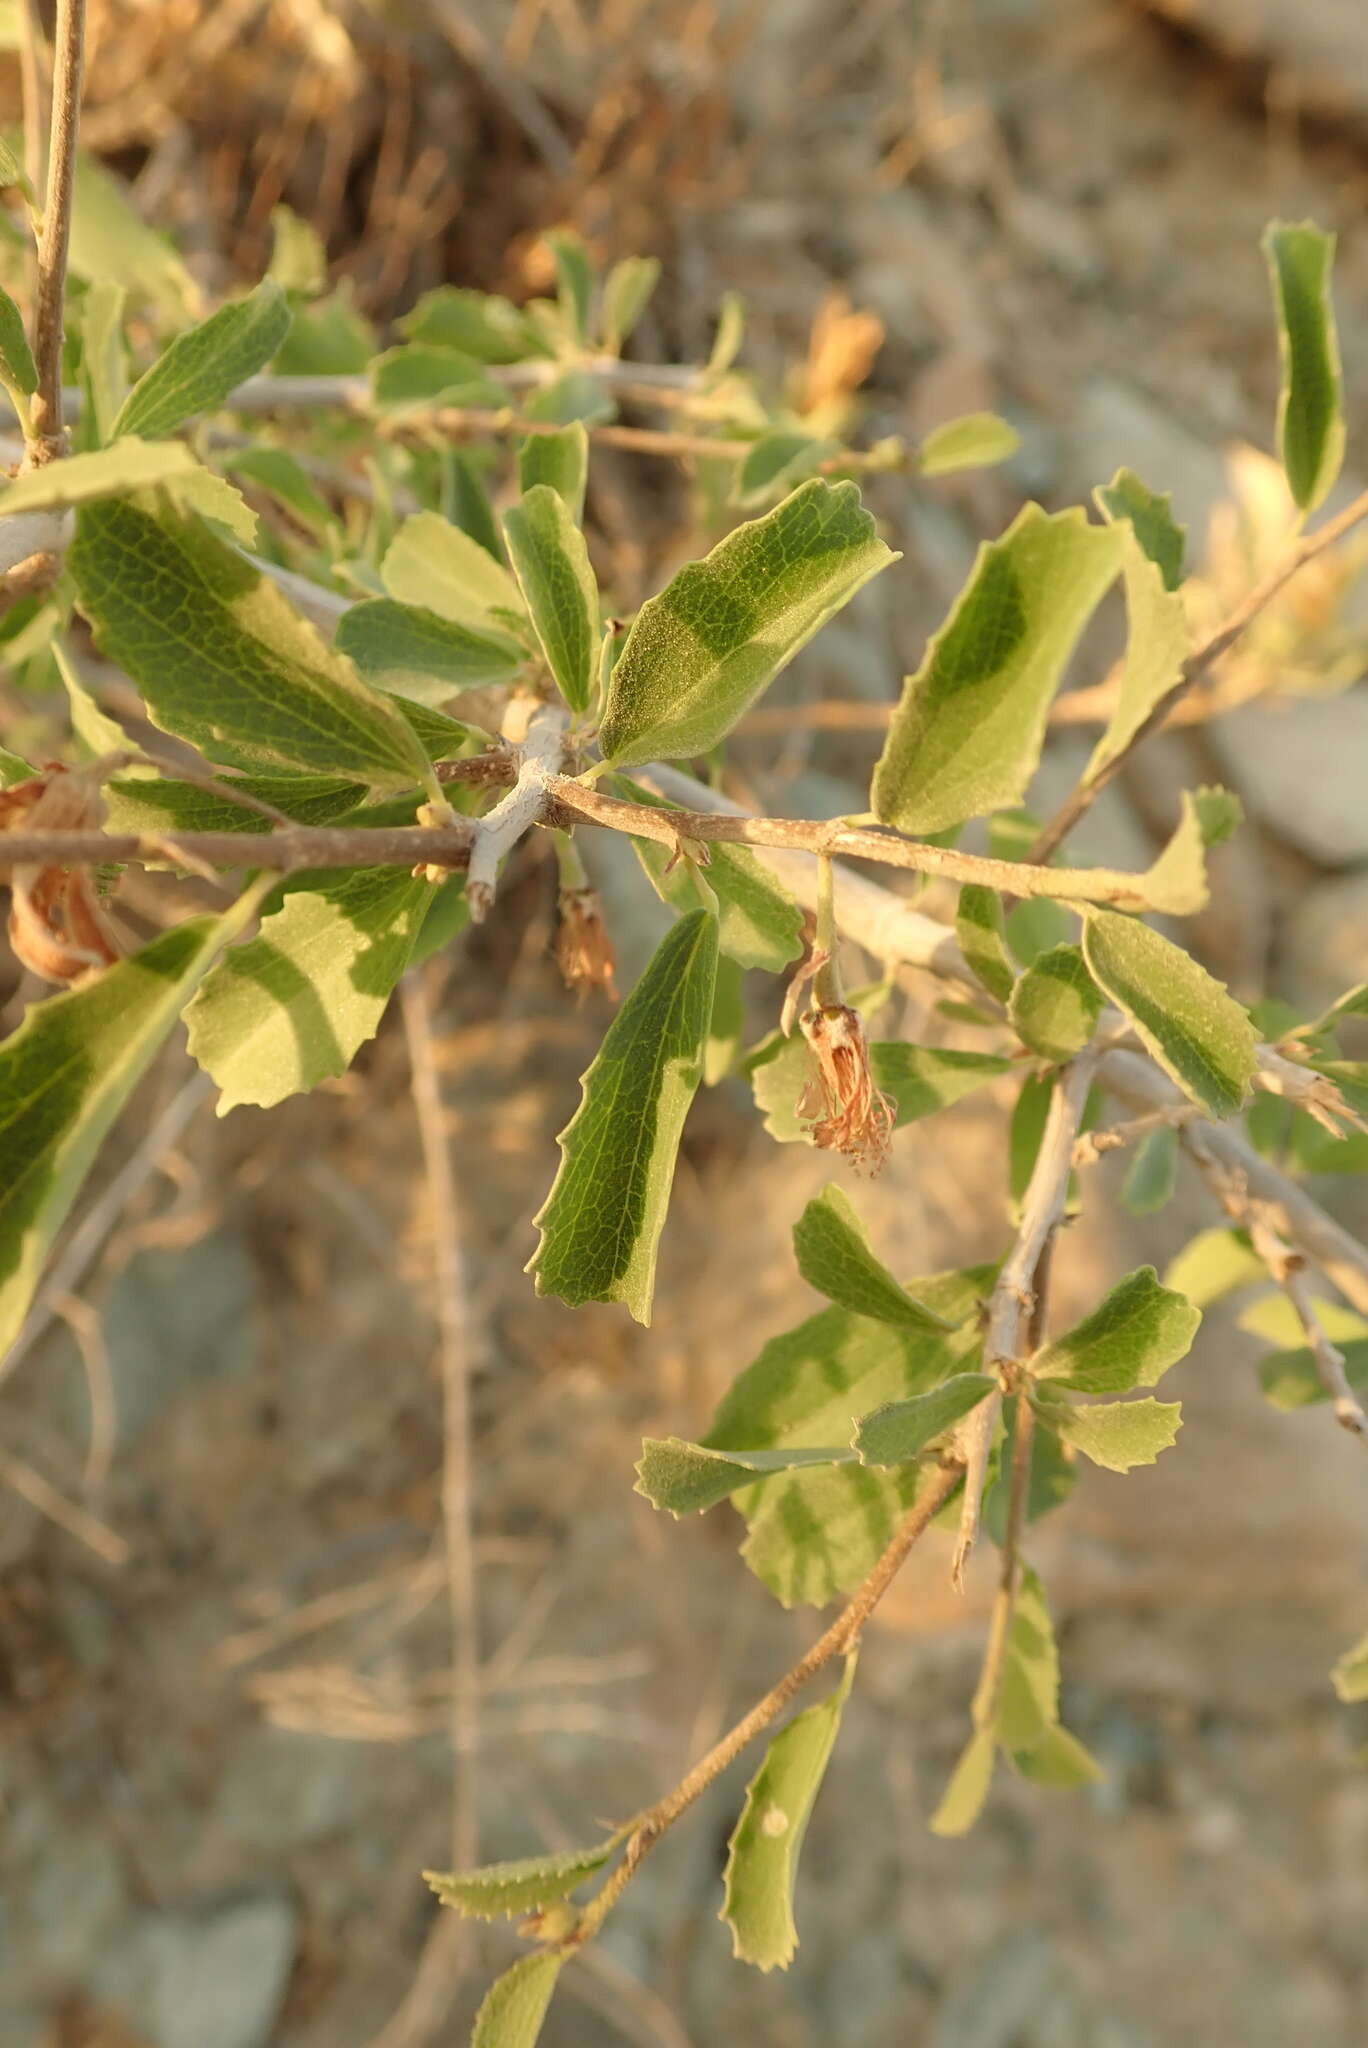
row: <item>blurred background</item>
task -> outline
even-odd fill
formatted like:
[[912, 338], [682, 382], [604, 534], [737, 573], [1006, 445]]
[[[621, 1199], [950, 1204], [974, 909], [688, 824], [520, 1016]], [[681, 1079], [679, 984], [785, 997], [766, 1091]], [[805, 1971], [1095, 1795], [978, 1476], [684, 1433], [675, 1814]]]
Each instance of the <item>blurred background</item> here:
[[[861, 809], [880, 716], [989, 535], [1028, 497], [1074, 503], [1125, 462], [1173, 495], [1213, 609], [1246, 588], [1287, 519], [1268, 452], [1279, 372], [1259, 232], [1274, 214], [1335, 228], [1353, 489], [1368, 471], [1368, 18], [1356, 0], [93, 0], [86, 138], [214, 296], [261, 274], [281, 204], [316, 227], [351, 311], [377, 332], [443, 280], [526, 298], [549, 283], [541, 231], [570, 223], [602, 259], [657, 254], [664, 279], [632, 348], [644, 361], [705, 361], [725, 292], [748, 301], [747, 367], [775, 387], [837, 331], [871, 439], [989, 407], [1022, 435], [1007, 466], [934, 485], [880, 476], [869, 497], [904, 560], [841, 615], [766, 701], [792, 710], [737, 743], [737, 793], [796, 817]], [[451, 1611], [439, 1516], [443, 1443], [425, 1182], [397, 1015], [345, 1079], [269, 1113], [242, 1108], [220, 1123], [179, 1049], [155, 1074], [92, 1185], [94, 1263], [46, 1309], [4, 1386], [0, 1433], [0, 2040], [17, 2048], [408, 2048], [463, 2040], [484, 1982], [516, 1952], [503, 1928], [437, 1932], [421, 1868], [450, 1860]], [[1318, 1410], [1281, 1416], [1263, 1404], [1237, 1296], [1173, 1378], [1188, 1422], [1175, 1452], [1124, 1484], [1095, 1470], [1032, 1546], [1060, 1625], [1067, 1718], [1108, 1770], [1094, 1794], [1057, 1795], [1001, 1779], [974, 1835], [945, 1844], [924, 1829], [961, 1741], [982, 1643], [989, 1566], [961, 1600], [929, 1549], [879, 1616], [803, 1859], [797, 1962], [782, 1979], [735, 1966], [717, 1913], [722, 1852], [744, 1781], [736, 1771], [656, 1853], [593, 1952], [563, 1977], [544, 2042], [677, 2048], [1347, 2047], [1368, 2038], [1368, 1725], [1333, 1699], [1327, 1667], [1368, 1624], [1368, 1527], [1361, 1451]], [[739, 1562], [731, 1510], [676, 1526], [631, 1492], [641, 1433], [696, 1435], [731, 1376], [816, 1302], [792, 1269], [788, 1230], [831, 1162], [767, 1140], [739, 1082], [700, 1097], [684, 1143], [653, 1328], [535, 1298], [522, 1272], [564, 1124], [609, 1010], [567, 1001], [551, 961], [555, 885], [544, 847], [522, 847], [492, 919], [437, 972], [438, 1062], [457, 1157], [473, 1365], [482, 1744], [473, 1769], [484, 1858], [570, 1845], [662, 1791], [812, 1637], [814, 1616], [782, 1614]], [[1250, 811], [1190, 941], [1245, 1000], [1275, 993], [1310, 1013], [1368, 971], [1368, 623], [1348, 553], [1295, 587], [1226, 674], [1238, 708], [1151, 741], [1078, 836], [1080, 858], [1143, 866], [1174, 822], [1181, 787], [1222, 779]], [[988, 1093], [900, 1136], [884, 1177], [857, 1192], [879, 1252], [902, 1274], [969, 1262], [1004, 1245], [1003, 1097]], [[696, 546], [680, 464], [596, 450], [588, 510], [601, 579], [635, 605]], [[1056, 1258], [1060, 1321], [1144, 1258], [1164, 1264], [1211, 1215], [1186, 1179], [1168, 1210], [1141, 1222], [1095, 1200]], [[629, 983], [660, 912], [625, 864], [599, 863]], [[1047, 811], [1079, 774], [1095, 733], [1059, 727], [1033, 800]], [[1359, 1230], [1368, 1205], [1347, 1180], [1317, 1190]], [[835, 731], [803, 715], [827, 699], [852, 707]], [[18, 108], [14, 54], [0, 48], [0, 91]]]

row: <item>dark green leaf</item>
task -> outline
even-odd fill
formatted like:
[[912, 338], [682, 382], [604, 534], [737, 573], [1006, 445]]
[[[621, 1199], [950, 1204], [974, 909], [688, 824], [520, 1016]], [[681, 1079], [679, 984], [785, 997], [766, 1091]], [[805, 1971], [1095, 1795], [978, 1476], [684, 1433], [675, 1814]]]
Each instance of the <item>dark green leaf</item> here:
[[410, 342], [382, 352], [369, 364], [371, 401], [379, 409], [446, 405], [497, 408], [506, 402], [507, 395], [501, 386], [490, 379], [479, 362], [454, 350]]
[[978, 885], [965, 885], [960, 892], [955, 932], [966, 961], [978, 980], [999, 1002], [1007, 1003], [1015, 986], [1015, 972], [1007, 950], [1003, 906], [997, 892]]
[[588, 470], [588, 435], [582, 421], [575, 421], [557, 431], [530, 435], [521, 444], [518, 457], [519, 485], [524, 496], [538, 486], [547, 486], [555, 490], [564, 502], [571, 520], [577, 523], [582, 517]]
[[415, 701], [440, 705], [457, 692], [511, 679], [525, 663], [524, 653], [512, 639], [495, 631], [466, 627], [430, 611], [384, 598], [354, 604], [341, 618], [335, 637], [336, 649], [353, 661], [360, 672], [383, 688]]
[[805, 483], [768, 516], [737, 528], [702, 561], [681, 570], [664, 592], [641, 608], [613, 671], [600, 736], [605, 758], [623, 764], [705, 752], [719, 742], [774, 676], [866, 581], [895, 558], [878, 538], [853, 484]]
[[237, 386], [258, 371], [276, 355], [290, 327], [291, 313], [284, 292], [274, 279], [267, 277], [245, 298], [225, 304], [202, 323], [179, 334], [130, 392], [114, 424], [114, 435], [136, 435], [148, 441], [168, 434], [190, 417], [219, 409]]
[[881, 821], [911, 833], [935, 832], [1020, 800], [1038, 762], [1051, 698], [1084, 626], [1121, 565], [1122, 541], [1118, 529], [1091, 526], [1077, 509], [1051, 515], [1030, 504], [1000, 540], [982, 547], [970, 579], [941, 631], [931, 640], [923, 666], [906, 685], [872, 784], [872, 806]]
[[613, 1022], [583, 1082], [583, 1102], [559, 1140], [564, 1157], [550, 1194], [537, 1218], [542, 1241], [531, 1263], [538, 1293], [554, 1294], [576, 1307], [590, 1300], [621, 1300], [642, 1324], [650, 1320], [657, 1246], [665, 1218], [683, 1122], [701, 1078], [702, 1057], [711, 1015], [717, 956], [717, 921], [701, 910], [680, 919], [666, 937]]
[[1186, 529], [1173, 519], [1171, 494], [1153, 492], [1131, 469], [1119, 468], [1109, 485], [1097, 487], [1094, 496], [1105, 517], [1114, 521], [1128, 520], [1144, 555], [1158, 567], [1165, 591], [1176, 591], [1183, 581]]
[[636, 1467], [638, 1477], [635, 1489], [656, 1507], [677, 1517], [706, 1510], [762, 1477], [811, 1467], [850, 1464], [855, 1460], [855, 1451], [845, 1446], [723, 1451], [677, 1438], [660, 1439], [648, 1438], [643, 1440], [643, 1455]]
[[548, 484], [536, 484], [504, 517], [504, 532], [511, 561], [547, 663], [568, 705], [578, 713], [589, 706], [597, 675], [600, 629], [598, 590], [584, 538], [562, 496]]
[[37, 372], [27, 338], [22, 314], [10, 295], [0, 287], [0, 381], [11, 390], [30, 396], [37, 388]]
[[907, 1327], [946, 1329], [946, 1320], [908, 1294], [874, 1255], [857, 1214], [845, 1193], [833, 1184], [808, 1203], [793, 1229], [794, 1247], [800, 1273], [807, 1282], [832, 1301], [859, 1314]]
[[1118, 1284], [1091, 1315], [1034, 1354], [1029, 1369], [1036, 1378], [1055, 1381], [1076, 1391], [1089, 1394], [1122, 1392], [1155, 1385], [1165, 1371], [1188, 1353], [1202, 1316], [1185, 1295], [1159, 1285], [1154, 1269], [1146, 1265]]
[[228, 456], [227, 466], [237, 478], [243, 479], [271, 498], [294, 518], [303, 529], [315, 539], [321, 539], [337, 526], [336, 516], [296, 457], [283, 448], [259, 444]]
[[[272, 819], [208, 788], [147, 774], [114, 778], [105, 784], [109, 829], [116, 832], [204, 832], [236, 831], [251, 835], [275, 829]], [[220, 777], [224, 787], [265, 802], [303, 825], [336, 823], [359, 805], [366, 794], [364, 785], [335, 778], [298, 776]]]
[[952, 1428], [993, 1390], [997, 1381], [981, 1372], [955, 1375], [925, 1393], [903, 1401], [886, 1404], [860, 1419], [853, 1443], [863, 1464], [877, 1466], [897, 1466], [920, 1458], [929, 1444]]
[[416, 307], [397, 324], [410, 341], [455, 350], [482, 363], [499, 365], [518, 362], [546, 353], [526, 317], [505, 298], [468, 289], [442, 286], [421, 296]]
[[1010, 1020], [1025, 1046], [1056, 1065], [1071, 1058], [1090, 1039], [1102, 1007], [1102, 996], [1089, 973], [1081, 951], [1073, 945], [1061, 945], [1039, 955], [1016, 984], [1009, 1007]]
[[1151, 1054], [1193, 1101], [1217, 1119], [1233, 1114], [1245, 1100], [1255, 1076], [1257, 1035], [1245, 1010], [1195, 960], [1145, 925], [1111, 912], [1090, 912], [1084, 922], [1084, 953], [1090, 971], [1107, 996], [1122, 1010]]
[[1101, 1782], [1105, 1775], [1101, 1767], [1077, 1737], [1063, 1727], [1057, 1725], [1047, 1729], [1031, 1749], [1014, 1752], [1011, 1760], [1016, 1769], [1028, 1780], [1055, 1789], [1074, 1789]]
[[[717, 843], [713, 845], [705, 879], [719, 902], [719, 948], [740, 966], [779, 974], [802, 950], [803, 912], [749, 847]], [[682, 911], [696, 906], [697, 896], [687, 862], [680, 860], [671, 868], [671, 850], [652, 840], [633, 838], [632, 845], [661, 898]], [[606, 786], [625, 800], [664, 810], [674, 808], [653, 792], [622, 776], [607, 777]]]
[[1278, 418], [1279, 450], [1295, 502], [1306, 513], [1321, 505], [1339, 475], [1345, 445], [1339, 348], [1330, 291], [1336, 238], [1307, 223], [1273, 222], [1266, 231], [1263, 243], [1273, 284], [1278, 317], [1282, 373]]
[[737, 468], [731, 495], [733, 504], [749, 509], [790, 490], [808, 476], [814, 474], [826, 456], [832, 452], [832, 444], [804, 432], [776, 429], [761, 435]]

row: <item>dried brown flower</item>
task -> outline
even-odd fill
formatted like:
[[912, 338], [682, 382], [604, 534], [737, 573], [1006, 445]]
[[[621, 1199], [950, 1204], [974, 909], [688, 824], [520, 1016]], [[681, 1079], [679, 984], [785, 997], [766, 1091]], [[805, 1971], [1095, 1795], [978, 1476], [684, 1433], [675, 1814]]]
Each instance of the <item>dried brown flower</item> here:
[[886, 1160], [894, 1124], [894, 1103], [874, 1085], [863, 1022], [857, 1012], [845, 1004], [813, 1005], [798, 1020], [809, 1050], [810, 1074], [796, 1105], [796, 1115], [811, 1122], [810, 1136], [817, 1147], [838, 1151], [871, 1174], [877, 1172]]
[[[88, 869], [24, 862], [7, 869], [0, 859], [0, 878], [7, 879], [12, 893], [7, 934], [17, 958], [32, 971], [50, 982], [69, 983], [120, 958], [119, 945], [98, 901]], [[27, 832], [85, 830], [102, 825], [106, 811], [96, 779], [87, 773], [50, 763], [41, 773], [0, 792], [0, 846], [7, 831]]]
[[558, 900], [559, 920], [555, 945], [556, 960], [567, 987], [582, 994], [592, 988], [601, 988], [613, 1002], [618, 999], [615, 983], [615, 955], [596, 890], [586, 887], [562, 888]]

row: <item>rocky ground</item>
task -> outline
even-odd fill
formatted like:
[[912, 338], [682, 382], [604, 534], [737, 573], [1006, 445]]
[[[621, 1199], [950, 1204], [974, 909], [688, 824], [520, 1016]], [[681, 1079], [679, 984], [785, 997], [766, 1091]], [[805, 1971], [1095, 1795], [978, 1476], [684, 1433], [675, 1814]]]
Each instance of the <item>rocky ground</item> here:
[[[73, 1532], [9, 1489], [0, 1492], [0, 2040], [19, 2048], [371, 2048], [410, 1982], [433, 1910], [416, 1873], [448, 1853], [450, 1630], [437, 1537], [442, 1430], [427, 1273], [427, 1215], [400, 1031], [389, 1028], [346, 1081], [269, 1115], [185, 1101], [185, 1129], [112, 1236], [95, 1281], [4, 1388], [3, 1444], [99, 1516]], [[513, 41], [514, 68], [578, 151], [568, 184], [493, 99], [479, 134], [507, 167], [481, 229], [456, 210], [401, 280], [384, 277], [374, 236], [333, 248], [375, 300], [450, 274], [509, 286], [529, 231], [573, 205], [612, 254], [649, 236], [673, 267], [655, 344], [696, 351], [725, 287], [751, 298], [756, 361], [789, 357], [833, 286], [885, 320], [870, 427], [905, 432], [982, 403], [1008, 411], [1025, 443], [1009, 470], [929, 492], [884, 483], [880, 508], [909, 558], [826, 634], [789, 690], [887, 700], [965, 572], [974, 544], [1029, 494], [1067, 503], [1127, 461], [1174, 494], [1216, 590], [1231, 571], [1231, 493], [1261, 505], [1276, 372], [1258, 234], [1273, 212], [1342, 229], [1339, 294], [1354, 466], [1368, 468], [1368, 102], [1318, 32], [1360, 33], [1353, 0], [1171, 5], [1178, 28], [1120, 0], [762, 7], [743, 55], [724, 59], [734, 10], [607, 5], [492, 6], [467, 13]], [[632, 2041], [672, 2048], [1212, 2048], [1349, 2048], [1368, 2033], [1368, 1729], [1330, 1694], [1327, 1667], [1368, 1622], [1363, 1460], [1320, 1412], [1280, 1417], [1257, 1396], [1254, 1342], [1218, 1311], [1177, 1376], [1188, 1422], [1178, 1451], [1124, 1484], [1095, 1473], [1041, 1539], [1038, 1560], [1060, 1617], [1067, 1717], [1109, 1771], [1090, 1798], [1003, 1783], [975, 1835], [945, 1845], [923, 1826], [962, 1739], [987, 1594], [950, 1595], [942, 1555], [919, 1556], [874, 1633], [804, 1860], [798, 1961], [783, 1980], [743, 1972], [714, 1913], [739, 1773], [657, 1852], [592, 1961], [565, 1976], [546, 2048]], [[654, 1329], [533, 1298], [521, 1271], [561, 1127], [606, 1013], [567, 1008], [546, 962], [552, 882], [529, 858], [444, 992], [441, 1062], [458, 1134], [478, 1368], [475, 1521], [480, 1560], [482, 1847], [492, 1857], [563, 1844], [655, 1795], [805, 1643], [813, 1618], [780, 1614], [738, 1562], [729, 1511], [676, 1526], [630, 1491], [640, 1433], [694, 1432], [733, 1373], [811, 1300], [790, 1266], [787, 1230], [826, 1172], [764, 1139], [737, 1088], [704, 1101], [685, 1146]], [[1178, 785], [1221, 775], [1251, 811], [1201, 928], [1205, 956], [1248, 997], [1269, 990], [1308, 1006], [1368, 973], [1367, 696], [1293, 693], [1166, 740], [1098, 812], [1084, 855], [1137, 862], [1170, 824]], [[986, 1096], [908, 1132], [860, 1206], [898, 1271], [964, 1262], [1001, 1244], [1001, 1102]], [[1145, 1224], [1084, 1216], [1060, 1259], [1060, 1317], [1143, 1257], [1164, 1263], [1208, 1214], [1188, 1185]], [[875, 735], [747, 741], [750, 786], [800, 814], [851, 809]], [[269, 33], [346, 73], [321, 3], [270, 9]], [[678, 545], [624, 468], [615, 547], [648, 532], [647, 582]], [[498, 1929], [477, 1932], [442, 2042], [461, 2040], [481, 1983], [514, 1949]], [[130, 173], [174, 161], [148, 148], [123, 85], [107, 97], [104, 143]], [[417, 133], [496, 81], [449, 61], [414, 102]], [[183, 108], [186, 161], [218, 164], [230, 94]], [[208, 256], [228, 267], [250, 254], [252, 202], [222, 206]], [[148, 1084], [137, 1128], [178, 1099], [187, 1069], [170, 1064]], [[1082, 743], [1064, 733], [1041, 771], [1048, 791], [1076, 775]], [[628, 955], [648, 943], [649, 904], [623, 892]], [[185, 215], [192, 186], [162, 178], [163, 203]], [[270, 73], [230, 49], [243, 92]], [[584, 137], [620, 120], [597, 168]]]

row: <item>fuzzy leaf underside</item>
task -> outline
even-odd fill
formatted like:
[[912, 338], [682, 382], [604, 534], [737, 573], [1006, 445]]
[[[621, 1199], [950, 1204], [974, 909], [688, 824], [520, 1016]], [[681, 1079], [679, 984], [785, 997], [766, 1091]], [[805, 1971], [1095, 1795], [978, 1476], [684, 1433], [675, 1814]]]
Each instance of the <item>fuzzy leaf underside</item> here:
[[1155, 1385], [1164, 1372], [1188, 1353], [1202, 1318], [1186, 1296], [1161, 1285], [1152, 1266], [1139, 1269], [1115, 1286], [1095, 1311], [1063, 1335], [1036, 1352], [1028, 1367], [1034, 1376], [1086, 1394], [1119, 1393]]
[[562, 496], [548, 483], [534, 485], [504, 517], [504, 533], [510, 558], [537, 637], [561, 693], [572, 710], [580, 713], [588, 707], [595, 683], [600, 632], [598, 591], [584, 538]]
[[114, 423], [114, 433], [153, 439], [169, 433], [191, 416], [219, 409], [235, 387], [264, 367], [282, 346], [291, 324], [291, 309], [280, 285], [268, 276], [245, 298], [225, 304], [200, 324], [179, 333], [129, 393]]
[[1143, 923], [1109, 912], [1092, 912], [1085, 918], [1083, 949], [1089, 970], [1106, 995], [1122, 1010], [1153, 1057], [1196, 1104], [1218, 1119], [1233, 1114], [1244, 1102], [1255, 1077], [1257, 1034], [1246, 1012], [1196, 960]]
[[[720, 950], [740, 966], [779, 974], [802, 950], [803, 911], [749, 847], [718, 842], [712, 846], [704, 878], [718, 901]], [[697, 896], [686, 860], [677, 860], [671, 868], [671, 850], [655, 841], [634, 837], [631, 844], [660, 898], [681, 911], [696, 906]], [[605, 777], [605, 788], [626, 800], [669, 812], [673, 807], [654, 792], [622, 776]]]
[[439, 1901], [466, 1916], [490, 1921], [535, 1911], [564, 1899], [608, 1861], [620, 1837], [614, 1836], [589, 1847], [513, 1860], [453, 1873], [424, 1872], [425, 1878]]
[[1051, 515], [1029, 504], [1000, 540], [982, 546], [970, 578], [944, 626], [931, 640], [922, 667], [906, 684], [872, 783], [872, 806], [880, 821], [914, 834], [934, 833], [1020, 800], [1039, 760], [1050, 700], [1085, 624], [1121, 566], [1122, 538], [1116, 528], [1092, 526], [1078, 509]]
[[334, 644], [368, 680], [414, 701], [440, 705], [457, 692], [512, 680], [525, 660], [522, 650], [509, 637], [460, 625], [429, 610], [385, 598], [364, 601], [351, 607], [340, 620]]
[[798, 1269], [803, 1278], [831, 1301], [861, 1315], [903, 1326], [933, 1330], [948, 1327], [943, 1319], [907, 1293], [873, 1252], [857, 1213], [843, 1191], [833, 1184], [808, 1203], [794, 1227], [793, 1237]]
[[833, 486], [816, 479], [802, 485], [770, 513], [733, 531], [703, 560], [680, 571], [665, 590], [642, 606], [613, 671], [599, 737], [605, 758], [622, 766], [658, 758], [703, 753], [718, 743], [774, 676], [866, 581], [896, 558], [879, 538], [852, 482]]
[[1015, 985], [1009, 1007], [1010, 1019], [1024, 1045], [1053, 1064], [1069, 1060], [1090, 1038], [1102, 1006], [1102, 997], [1088, 970], [1081, 951], [1073, 945], [1060, 945], [1039, 954]]
[[610, 1027], [594, 1061], [584, 1076], [581, 1106], [559, 1140], [563, 1156], [559, 1172], [537, 1220], [542, 1242], [530, 1265], [538, 1292], [557, 1295], [574, 1307], [591, 1300], [622, 1300], [639, 1323], [649, 1323], [658, 1243], [663, 1228], [683, 1123], [699, 1083], [712, 1008], [717, 958], [717, 921], [701, 909], [680, 919], [664, 940]]

